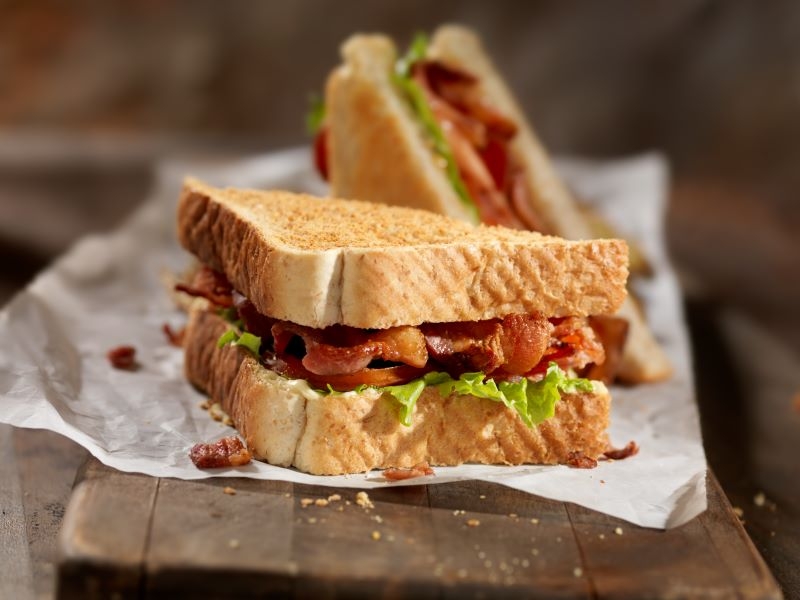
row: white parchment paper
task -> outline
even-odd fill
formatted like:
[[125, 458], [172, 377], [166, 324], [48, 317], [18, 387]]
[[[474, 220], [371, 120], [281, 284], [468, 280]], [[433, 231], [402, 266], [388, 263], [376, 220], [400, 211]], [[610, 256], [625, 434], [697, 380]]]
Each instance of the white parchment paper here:
[[[308, 191], [324, 194], [326, 190], [313, 171], [305, 148], [257, 157], [224, 166], [170, 163], [160, 169], [157, 187], [147, 202], [118, 232], [84, 238], [10, 302], [0, 314], [0, 421], [22, 427], [51, 429], [77, 441], [104, 463], [120, 470], [187, 479], [239, 476], [335, 486], [369, 488], [403, 483], [386, 483], [378, 473], [323, 478], [258, 462], [237, 469], [199, 470], [192, 465], [187, 453], [193, 444], [230, 435], [233, 431], [210, 418], [198, 405], [202, 398], [182, 377], [182, 351], [168, 345], [160, 328], [165, 321], [180, 328], [186, 317], [172, 305], [158, 277], [162, 269], [183, 269], [189, 260], [174, 239], [175, 208], [183, 175], [194, 174], [213, 184]], [[667, 259], [662, 233], [668, 175], [665, 162], [655, 154], [603, 164], [572, 160], [558, 163], [570, 185], [627, 235], [640, 241], [657, 272], [652, 280], [639, 282], [638, 289], [653, 327], [675, 365], [675, 375], [665, 383], [613, 389], [611, 437], [616, 447], [635, 439], [642, 449], [637, 456], [621, 461], [600, 463], [596, 469], [586, 470], [557, 466], [506, 467], [473, 465], [435, 469], [437, 475], [424, 479], [425, 484], [471, 479], [491, 481], [553, 499], [573, 502], [647, 527], [668, 528], [682, 524], [706, 509], [705, 459], [701, 441], [691, 373], [690, 355], [678, 286]], [[141, 369], [132, 373], [111, 368], [105, 356], [110, 347], [134, 344]]]

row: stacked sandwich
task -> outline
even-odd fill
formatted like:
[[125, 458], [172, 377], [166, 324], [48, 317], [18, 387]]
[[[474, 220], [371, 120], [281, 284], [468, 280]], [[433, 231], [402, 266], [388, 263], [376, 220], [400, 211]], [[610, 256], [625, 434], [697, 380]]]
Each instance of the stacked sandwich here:
[[221, 404], [256, 458], [316, 474], [339, 474], [419, 464], [452, 465], [468, 462], [497, 464], [562, 463], [575, 456], [598, 457], [606, 450], [610, 398], [603, 383], [586, 379], [606, 357], [590, 319], [616, 312], [626, 297], [627, 246], [620, 240], [569, 241], [519, 229], [478, 225], [420, 210], [278, 192], [215, 189], [195, 180], [186, 180], [178, 211], [178, 239], [204, 266], [180, 289], [195, 297], [184, 341], [187, 378]]

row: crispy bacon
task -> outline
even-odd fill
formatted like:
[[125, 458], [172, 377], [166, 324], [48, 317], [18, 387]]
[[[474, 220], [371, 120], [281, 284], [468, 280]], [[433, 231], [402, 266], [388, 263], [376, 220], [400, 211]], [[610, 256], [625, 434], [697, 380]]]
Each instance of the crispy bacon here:
[[167, 323], [162, 324], [162, 330], [169, 343], [174, 346], [179, 347], [183, 346], [183, 340], [185, 333], [185, 328], [181, 328], [177, 331], [172, 329], [172, 327]]
[[390, 481], [398, 481], [421, 477], [434, 475], [434, 471], [430, 466], [428, 462], [422, 462], [409, 468], [396, 468], [394, 467], [388, 468], [383, 471], [383, 476]]
[[406, 383], [425, 374], [430, 369], [424, 368], [418, 368], [407, 365], [400, 365], [382, 368], [366, 368], [350, 374], [318, 375], [307, 370], [300, 359], [291, 355], [286, 355], [280, 359], [276, 358], [268, 362], [268, 366], [281, 375], [294, 379], [303, 379], [316, 388], [325, 390], [328, 386], [337, 391], [343, 392], [352, 390], [362, 385], [380, 387]]
[[138, 366], [135, 358], [136, 350], [133, 346], [124, 345], [113, 348], [107, 352], [107, 357], [110, 363], [114, 368], [124, 370], [135, 370]]
[[293, 337], [298, 336], [304, 341], [305, 354], [302, 358], [302, 364], [310, 372], [319, 375], [349, 375], [363, 370], [374, 360], [378, 359], [390, 362], [400, 362], [418, 368], [424, 367], [428, 360], [424, 336], [418, 328], [407, 326], [396, 327], [371, 333], [364, 330], [343, 326], [334, 326], [321, 330], [302, 326], [287, 322], [277, 322], [272, 328], [272, 334], [275, 341], [275, 352], [281, 359]]
[[609, 459], [616, 460], [621, 460], [638, 454], [639, 450], [638, 444], [632, 440], [625, 447], [618, 449], [610, 448], [604, 452], [604, 456]]
[[598, 463], [595, 459], [585, 455], [582, 451], [573, 451], [568, 454], [566, 462], [568, 466], [573, 468], [588, 469], [596, 468]]
[[204, 265], [195, 275], [191, 284], [186, 284], [180, 283], [175, 286], [176, 290], [198, 297], [204, 297], [217, 306], [225, 308], [233, 306], [233, 289], [230, 283], [224, 275]]
[[252, 455], [239, 438], [235, 436], [231, 436], [210, 444], [204, 443], [199, 443], [192, 447], [190, 454], [190, 458], [195, 466], [202, 469], [209, 468], [217, 468], [237, 466], [241, 466], [249, 463], [252, 459]]

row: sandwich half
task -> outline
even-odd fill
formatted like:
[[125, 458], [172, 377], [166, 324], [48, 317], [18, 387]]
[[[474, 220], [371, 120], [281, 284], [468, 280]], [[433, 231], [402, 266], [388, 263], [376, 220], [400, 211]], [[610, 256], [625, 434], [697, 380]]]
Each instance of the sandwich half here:
[[315, 474], [339, 474], [417, 465], [563, 463], [580, 456], [597, 458], [606, 450], [610, 400], [605, 384], [582, 377], [604, 361], [604, 351], [589, 323], [593, 315], [614, 313], [626, 297], [627, 245], [621, 240], [571, 241], [503, 227], [478, 226], [425, 211], [364, 202], [317, 198], [285, 192], [217, 189], [188, 178], [178, 208], [178, 239], [204, 266], [180, 290], [195, 297], [184, 339], [187, 379], [222, 406], [256, 458]]
[[[406, 55], [400, 56], [390, 38], [382, 35], [354, 35], [342, 45], [343, 63], [329, 76], [325, 95], [324, 122], [315, 144], [318, 165], [330, 182], [333, 195], [430, 210], [459, 219], [534, 231], [576, 240], [598, 237], [592, 222], [573, 199], [511, 93], [472, 31], [460, 26], [443, 26], [428, 40], [419, 36]], [[619, 364], [607, 363], [606, 376], [633, 382], [662, 380], [672, 372], [670, 364], [632, 299], [627, 299], [619, 314], [629, 326], [605, 319], [603, 332], [612, 353], [621, 353]]]

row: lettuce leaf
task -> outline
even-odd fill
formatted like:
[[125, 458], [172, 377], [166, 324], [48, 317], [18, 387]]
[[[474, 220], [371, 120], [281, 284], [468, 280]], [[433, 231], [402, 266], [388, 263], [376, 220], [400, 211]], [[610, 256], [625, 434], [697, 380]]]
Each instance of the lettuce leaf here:
[[461, 176], [449, 145], [430, 108], [424, 92], [412, 77], [412, 70], [415, 63], [424, 59], [427, 52], [428, 40], [426, 34], [418, 33], [414, 39], [407, 53], [397, 60], [391, 76], [392, 81], [408, 99], [412, 109], [423, 128], [432, 145], [434, 153], [444, 161], [446, 174], [457, 195], [475, 223], [479, 223], [479, 216], [475, 202], [470, 196]]
[[320, 95], [316, 94], [311, 94], [309, 98], [309, 108], [305, 120], [306, 129], [309, 135], [316, 135], [324, 123], [326, 111], [324, 101]]
[[554, 415], [556, 402], [560, 401], [561, 393], [591, 392], [594, 384], [588, 379], [572, 378], [555, 363], [551, 361], [544, 377], [540, 381], [534, 382], [524, 378], [518, 381], [508, 381], [496, 382], [482, 373], [464, 373], [456, 381], [446, 373], [430, 372], [421, 378], [402, 385], [392, 386], [376, 389], [391, 394], [400, 404], [400, 420], [405, 426], [410, 426], [414, 408], [425, 387], [435, 386], [443, 397], [453, 393], [470, 395], [499, 402], [517, 411], [520, 417], [528, 427], [534, 427]]
[[260, 357], [261, 338], [246, 331], [239, 333], [234, 329], [230, 328], [218, 338], [217, 347], [221, 348], [230, 343], [235, 345], [244, 347], [253, 354], [256, 358]]

